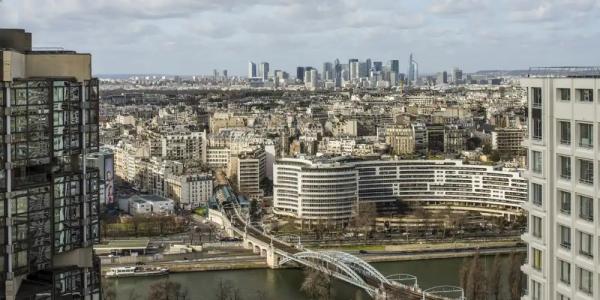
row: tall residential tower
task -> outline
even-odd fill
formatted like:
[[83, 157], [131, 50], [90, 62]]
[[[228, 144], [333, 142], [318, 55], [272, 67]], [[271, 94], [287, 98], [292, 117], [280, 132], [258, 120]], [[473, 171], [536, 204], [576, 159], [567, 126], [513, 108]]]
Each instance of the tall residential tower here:
[[31, 34], [18, 29], [0, 29], [0, 115], [2, 151], [0, 151], [0, 283], [1, 299], [74, 299], [100, 299], [99, 263], [93, 252], [93, 244], [99, 242], [99, 171], [86, 164], [86, 156], [98, 151], [99, 128], [98, 123], [98, 80], [92, 77], [91, 66], [91, 55], [61, 50], [34, 51], [31, 46]]
[[528, 99], [529, 133], [524, 145], [528, 148], [529, 167], [526, 176], [529, 181], [529, 200], [522, 206], [528, 213], [528, 231], [522, 237], [528, 248], [528, 260], [522, 268], [528, 279], [526, 299], [565, 300], [586, 300], [599, 299], [600, 245], [599, 241], [600, 231], [599, 205], [595, 202], [600, 198], [599, 188], [600, 146], [598, 142], [600, 135], [600, 104], [598, 100], [600, 89], [600, 72], [596, 71], [589, 75], [582, 71], [569, 69], [544, 69], [541, 77], [532, 76], [520, 82], [526, 90]]

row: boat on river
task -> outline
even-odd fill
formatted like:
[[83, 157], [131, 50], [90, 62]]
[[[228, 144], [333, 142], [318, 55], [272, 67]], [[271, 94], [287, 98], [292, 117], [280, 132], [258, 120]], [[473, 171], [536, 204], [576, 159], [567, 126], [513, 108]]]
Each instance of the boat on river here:
[[138, 266], [134, 267], [115, 267], [110, 269], [105, 275], [108, 278], [136, 277], [153, 276], [158, 276], [165, 275], [169, 274], [169, 269], [165, 268], [157, 267], [143, 267]]

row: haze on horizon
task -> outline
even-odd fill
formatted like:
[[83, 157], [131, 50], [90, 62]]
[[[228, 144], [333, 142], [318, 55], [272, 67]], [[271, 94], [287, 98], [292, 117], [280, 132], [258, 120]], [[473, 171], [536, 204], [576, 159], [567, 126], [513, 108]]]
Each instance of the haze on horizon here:
[[272, 70], [282, 69], [293, 74], [297, 65], [321, 67], [323, 62], [338, 58], [344, 63], [349, 58], [381, 60], [400, 59], [401, 70], [406, 70], [409, 52], [414, 53], [422, 73], [450, 70], [454, 65], [469, 71], [487, 69], [518, 69], [534, 66], [581, 65], [600, 65], [600, 0], [429, 0], [425, 1], [391, 0], [368, 1], [354, 0], [254, 0], [2, 0], [0, 4], [0, 27], [22, 28], [34, 34], [34, 47], [62, 47], [80, 52], [91, 52], [94, 56], [94, 74], [136, 73], [211, 74], [213, 69], [228, 69], [232, 75], [246, 75], [248, 61], [269, 61]]

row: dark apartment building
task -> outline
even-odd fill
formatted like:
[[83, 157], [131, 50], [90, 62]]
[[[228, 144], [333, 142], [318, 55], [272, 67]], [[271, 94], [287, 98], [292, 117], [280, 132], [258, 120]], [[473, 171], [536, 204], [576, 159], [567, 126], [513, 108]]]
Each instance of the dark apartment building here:
[[0, 148], [0, 292], [0, 299], [100, 299], [99, 263], [93, 252], [93, 244], [99, 242], [99, 174], [97, 170], [86, 164], [85, 156], [98, 151], [98, 80], [92, 77], [91, 66], [91, 55], [56, 49], [33, 50], [30, 33], [17, 29], [0, 29]]

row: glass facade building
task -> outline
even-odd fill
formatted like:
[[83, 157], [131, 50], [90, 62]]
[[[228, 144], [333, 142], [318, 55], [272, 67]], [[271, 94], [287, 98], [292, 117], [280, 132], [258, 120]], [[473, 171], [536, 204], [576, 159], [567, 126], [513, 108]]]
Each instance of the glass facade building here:
[[87, 165], [84, 156], [98, 151], [99, 130], [98, 121], [98, 80], [91, 77], [91, 56], [70, 51], [32, 51], [30, 47], [31, 35], [21, 30], [0, 30], [0, 84], [0, 201], [0, 291], [0, 299], [100, 299], [99, 263], [93, 253], [93, 244], [99, 242], [99, 171]]

